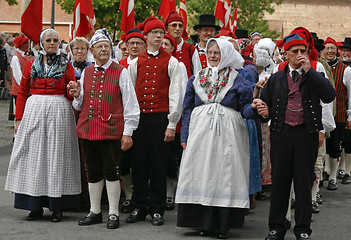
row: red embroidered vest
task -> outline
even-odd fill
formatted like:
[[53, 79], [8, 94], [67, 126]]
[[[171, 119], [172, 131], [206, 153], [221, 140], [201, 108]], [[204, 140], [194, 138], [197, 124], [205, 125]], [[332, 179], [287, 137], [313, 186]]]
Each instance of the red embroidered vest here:
[[205, 69], [207, 66], [207, 58], [205, 53], [204, 52], [202, 53], [199, 52], [199, 56], [202, 68], [203, 69]]
[[[17, 51], [16, 51], [14, 55], [18, 57], [22, 73], [23, 75], [23, 71], [25, 66], [28, 61], [28, 56], [22, 56], [22, 54]], [[17, 91], [18, 93], [19, 86], [16, 81], [12, 74], [12, 82], [10, 94], [16, 96], [17, 96]]]
[[119, 85], [119, 78], [124, 67], [114, 62], [113, 61], [109, 68], [104, 71], [96, 71], [93, 64], [85, 68], [84, 85], [84, 93], [82, 107], [76, 130], [78, 138], [93, 140], [120, 140], [122, 136], [124, 128], [124, 122], [122, 98]]
[[146, 51], [139, 56], [138, 59], [137, 70], [138, 74], [135, 88], [138, 101], [141, 113], [169, 112], [169, 100], [168, 96], [170, 81], [168, 74], [168, 66], [171, 55], [167, 52], [161, 47], [157, 56], [150, 55]]

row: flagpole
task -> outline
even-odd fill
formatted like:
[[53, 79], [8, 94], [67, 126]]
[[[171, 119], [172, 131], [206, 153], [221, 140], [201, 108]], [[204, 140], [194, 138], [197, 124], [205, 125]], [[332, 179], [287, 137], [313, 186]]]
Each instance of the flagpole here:
[[52, 4], [51, 19], [51, 28], [54, 29], [54, 25], [55, 13], [55, 0], [52, 0]]
[[120, 9], [118, 9], [117, 14], [116, 22], [114, 27], [113, 36], [113, 40], [112, 38], [113, 44], [114, 45], [116, 37], [117, 26], [118, 24], [119, 19]]

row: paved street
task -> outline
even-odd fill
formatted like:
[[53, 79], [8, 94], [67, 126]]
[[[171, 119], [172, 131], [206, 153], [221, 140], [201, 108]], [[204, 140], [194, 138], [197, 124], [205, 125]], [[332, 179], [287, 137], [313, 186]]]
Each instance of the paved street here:
[[[52, 214], [45, 209], [44, 218], [38, 221], [32, 222], [26, 221], [27, 211], [19, 210], [13, 208], [14, 195], [8, 192], [4, 191], [5, 180], [12, 147], [12, 140], [13, 124], [7, 120], [8, 101], [0, 100], [0, 240], [35, 239], [105, 239], [134, 240], [143, 239], [150, 240], [155, 239], [162, 240], [185, 239], [204, 239], [196, 235], [196, 231], [192, 229], [180, 228], [176, 227], [176, 211], [165, 212], [165, 226], [155, 227], [150, 224], [149, 217], [143, 222], [132, 224], [127, 224], [123, 222], [127, 215], [121, 213], [121, 225], [119, 229], [113, 230], [108, 230], [105, 223], [86, 227], [77, 226], [77, 222], [85, 213], [73, 212], [65, 212], [63, 221], [58, 223], [52, 223], [48, 217]], [[350, 239], [351, 215], [351, 185], [343, 185], [339, 182], [337, 191], [328, 191], [324, 187], [322, 191], [324, 203], [320, 207], [321, 213], [313, 215], [313, 221], [312, 225], [313, 233], [311, 239], [326, 240], [342, 240]], [[267, 221], [268, 221], [269, 200], [257, 202], [257, 207], [249, 213], [245, 220], [245, 224], [243, 229], [231, 229], [230, 239], [264, 239], [268, 231]], [[295, 239], [292, 230], [289, 230], [285, 239], [290, 240]], [[107, 217], [107, 205], [103, 205], [103, 211], [105, 222]]]

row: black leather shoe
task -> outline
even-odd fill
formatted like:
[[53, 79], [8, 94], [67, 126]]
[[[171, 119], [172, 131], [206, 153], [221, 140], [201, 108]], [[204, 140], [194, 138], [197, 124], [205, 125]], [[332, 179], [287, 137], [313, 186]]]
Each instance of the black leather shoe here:
[[131, 201], [132, 200], [128, 199], [126, 200], [122, 203], [121, 212], [127, 214], [133, 212], [134, 208], [131, 203]]
[[175, 206], [174, 199], [173, 197], [167, 197], [166, 199], [166, 203], [165, 210], [174, 210]]
[[344, 175], [345, 175], [345, 171], [343, 170], [339, 170], [337, 175], [337, 179], [343, 179]]
[[155, 226], [160, 226], [164, 224], [164, 221], [163, 216], [158, 213], [154, 213], [152, 216], [151, 224]]
[[51, 220], [53, 222], [61, 222], [63, 218], [63, 214], [62, 211], [55, 211], [52, 213]]
[[301, 233], [295, 238], [298, 240], [309, 240], [310, 238], [308, 234], [306, 233]]
[[337, 190], [337, 184], [336, 180], [332, 179], [331, 179], [328, 184], [327, 189], [330, 190]]
[[229, 233], [228, 232], [226, 233], [218, 233], [220, 234], [216, 237], [219, 239], [227, 239], [229, 237]]
[[350, 175], [349, 174], [345, 174], [342, 180], [342, 184], [350, 184], [351, 182]]
[[37, 211], [31, 211], [27, 217], [27, 220], [30, 221], [38, 220], [38, 219], [42, 218], [44, 210], [43, 212], [43, 209], [41, 209]]
[[85, 217], [78, 222], [78, 225], [83, 226], [91, 225], [93, 224], [102, 223], [102, 215], [101, 211], [99, 214], [94, 214], [93, 212], [89, 212], [86, 216], [87, 217]]
[[202, 237], [206, 237], [211, 235], [213, 232], [210, 232], [205, 230], [201, 230], [198, 235]]
[[146, 216], [146, 215], [145, 211], [143, 211], [139, 209], [134, 209], [132, 213], [126, 218], [125, 222], [128, 223], [134, 223], [140, 221], [145, 220]]
[[119, 216], [118, 216], [114, 214], [110, 214], [107, 221], [107, 229], [114, 229], [119, 228]]
[[284, 240], [284, 235], [275, 230], [271, 230], [265, 239], [266, 240]]
[[315, 214], [320, 212], [318, 204], [316, 201], [312, 201], [312, 213], [316, 213]]

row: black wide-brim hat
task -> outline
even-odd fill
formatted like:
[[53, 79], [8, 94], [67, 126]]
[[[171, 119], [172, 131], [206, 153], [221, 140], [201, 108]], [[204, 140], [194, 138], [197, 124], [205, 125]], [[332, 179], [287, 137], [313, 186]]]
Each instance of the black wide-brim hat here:
[[342, 49], [351, 49], [351, 38], [345, 38], [345, 41], [344, 41], [342, 46], [339, 47]]
[[216, 26], [215, 20], [215, 16], [211, 14], [202, 14], [204, 15], [200, 15], [199, 22], [200, 23], [196, 25], [192, 28], [195, 30], [200, 29], [202, 27], [214, 27], [216, 31], [220, 30], [221, 27], [217, 25]]
[[249, 39], [248, 31], [247, 29], [243, 29], [239, 28], [235, 30], [235, 36], [239, 39], [245, 38]]
[[199, 34], [197, 33], [190, 35], [191, 39], [195, 42], [193, 43], [198, 43]]

